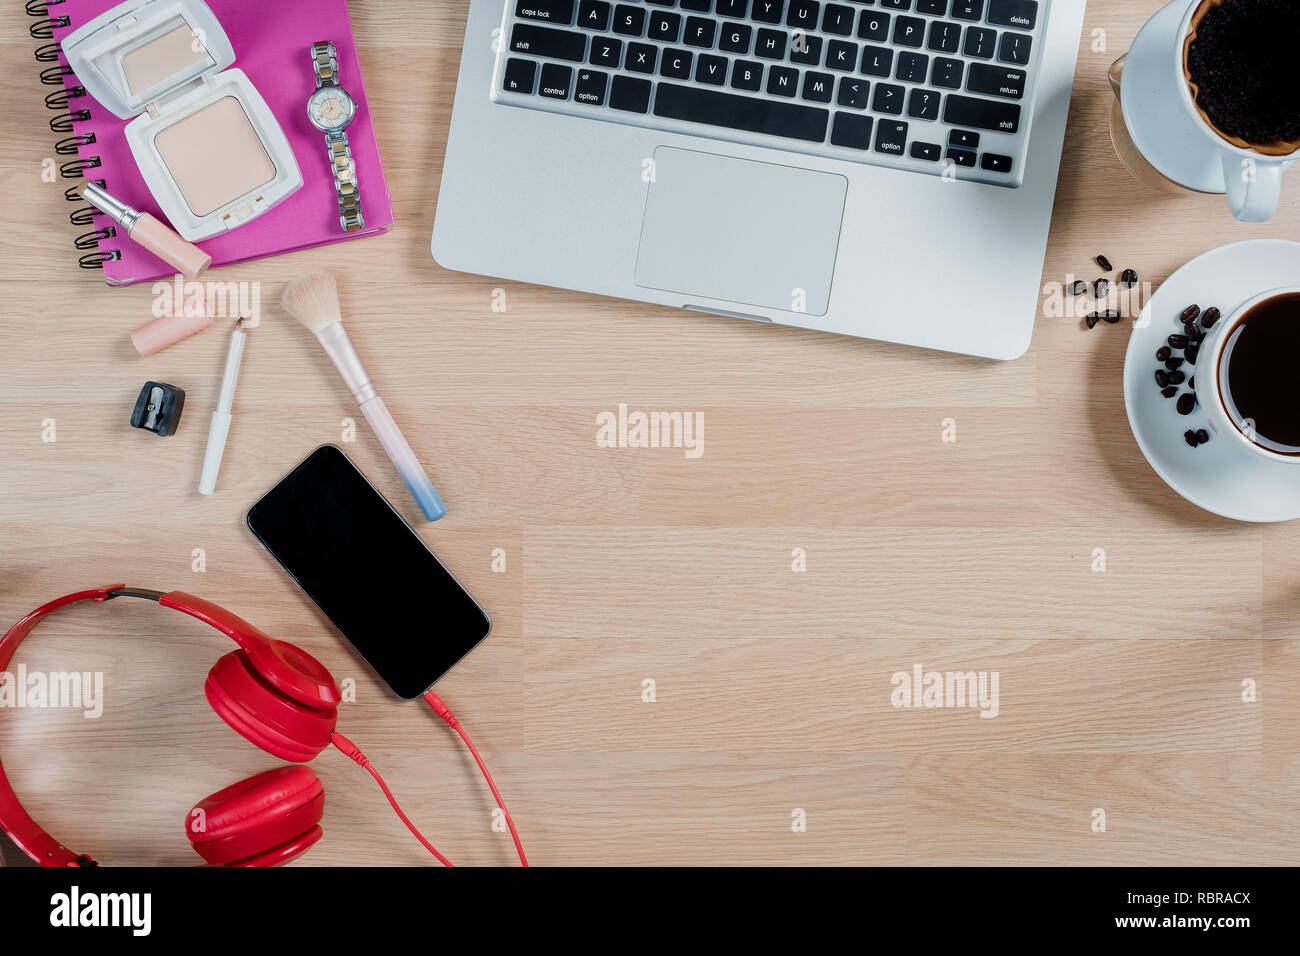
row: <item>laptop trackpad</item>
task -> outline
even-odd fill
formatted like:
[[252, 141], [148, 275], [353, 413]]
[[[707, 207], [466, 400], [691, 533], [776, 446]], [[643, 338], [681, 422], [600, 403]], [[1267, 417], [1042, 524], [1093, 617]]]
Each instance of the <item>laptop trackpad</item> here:
[[812, 315], [827, 313], [847, 185], [845, 176], [677, 148], [659, 147], [655, 153], [635, 272], [636, 285], [652, 289]]

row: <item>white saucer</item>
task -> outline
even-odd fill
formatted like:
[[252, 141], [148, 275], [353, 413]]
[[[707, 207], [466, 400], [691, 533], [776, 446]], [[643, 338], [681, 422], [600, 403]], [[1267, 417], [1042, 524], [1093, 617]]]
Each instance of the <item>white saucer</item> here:
[[[1137, 443], [1153, 468], [1169, 486], [1195, 505], [1225, 517], [1250, 522], [1277, 522], [1300, 518], [1300, 465], [1269, 461], [1219, 434], [1195, 449], [1185, 442], [1184, 432], [1207, 427], [1206, 417], [1199, 407], [1187, 416], [1178, 415], [1175, 399], [1164, 399], [1153, 375], [1162, 366], [1154, 356], [1170, 334], [1182, 331], [1178, 316], [1188, 305], [1218, 306], [1226, 319], [1254, 294], [1294, 283], [1300, 272], [1300, 244], [1281, 240], [1250, 240], [1222, 246], [1189, 262], [1170, 277], [1148, 301], [1129, 341], [1124, 370], [1124, 393], [1129, 422]], [[1182, 370], [1190, 376], [1210, 370], [1184, 365]]]
[[1173, 0], [1153, 16], [1140, 31], [1126, 56], [1120, 82], [1122, 112], [1131, 138], [1143, 157], [1166, 177], [1190, 189], [1206, 193], [1223, 194], [1226, 190], [1220, 152], [1208, 146], [1199, 128], [1180, 110], [1170, 110], [1165, 104], [1177, 103], [1181, 94], [1176, 83], [1178, 76], [1173, 59], [1177, 42], [1177, 32], [1191, 0]]

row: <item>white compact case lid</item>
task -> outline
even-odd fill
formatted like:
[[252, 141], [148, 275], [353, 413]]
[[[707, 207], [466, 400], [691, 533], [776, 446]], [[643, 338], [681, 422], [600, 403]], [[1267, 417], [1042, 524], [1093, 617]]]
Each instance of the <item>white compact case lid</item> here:
[[[143, 112], [154, 101], [204, 75], [233, 65], [236, 56], [228, 36], [209, 7], [201, 0], [128, 0], [81, 26], [62, 41], [63, 54], [82, 85], [101, 104], [123, 119]], [[139, 66], [133, 53], [160, 41], [161, 65]]]

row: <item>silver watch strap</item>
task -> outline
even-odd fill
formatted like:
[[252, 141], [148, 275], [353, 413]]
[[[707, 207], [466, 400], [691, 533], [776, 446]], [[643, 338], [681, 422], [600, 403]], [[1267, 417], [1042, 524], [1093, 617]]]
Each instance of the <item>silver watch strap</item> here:
[[[335, 185], [341, 224], [344, 231], [357, 231], [363, 229], [365, 224], [356, 177], [356, 170], [346, 131], [326, 132], [325, 137]], [[312, 43], [311, 50], [317, 87], [338, 85], [338, 64], [335, 44], [331, 40]]]

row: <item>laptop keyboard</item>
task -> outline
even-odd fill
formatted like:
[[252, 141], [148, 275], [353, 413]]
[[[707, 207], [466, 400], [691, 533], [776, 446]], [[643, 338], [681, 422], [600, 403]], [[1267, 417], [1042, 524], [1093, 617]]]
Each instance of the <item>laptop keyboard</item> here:
[[493, 92], [498, 102], [603, 120], [1014, 187], [1020, 184], [1031, 110], [1034, 59], [1049, 0], [635, 0], [507, 0]]

